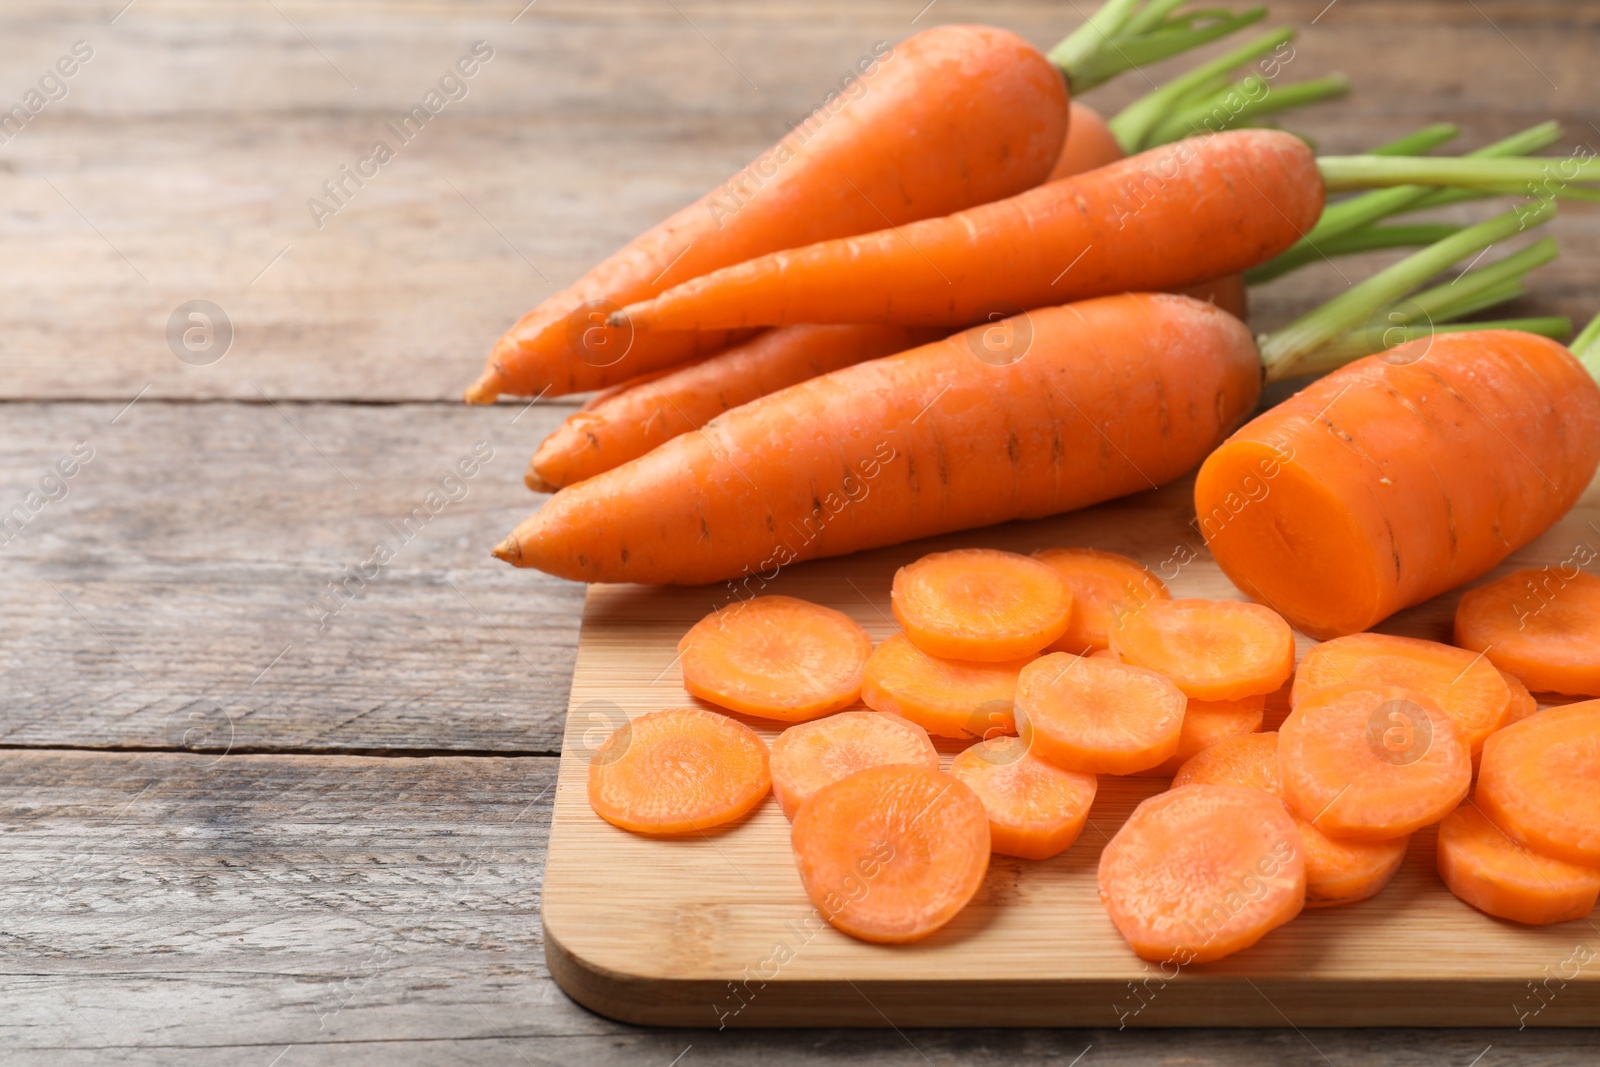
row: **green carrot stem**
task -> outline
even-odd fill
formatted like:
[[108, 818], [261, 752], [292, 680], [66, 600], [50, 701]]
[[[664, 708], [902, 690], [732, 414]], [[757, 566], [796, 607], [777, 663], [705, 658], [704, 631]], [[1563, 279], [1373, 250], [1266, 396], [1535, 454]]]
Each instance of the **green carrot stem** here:
[[1101, 47], [1064, 70], [1073, 91], [1082, 93], [1129, 69], [1145, 66], [1228, 35], [1265, 17], [1265, 7], [1256, 7], [1236, 15], [1226, 11], [1203, 13], [1210, 21], [1200, 20], [1200, 13], [1180, 21], [1170, 21], [1161, 28], [1146, 34], [1121, 33], [1102, 39]]
[[1368, 155], [1399, 155], [1404, 156], [1421, 155], [1457, 137], [1461, 131], [1457, 125], [1450, 123], [1437, 123], [1368, 150]]
[[1600, 314], [1593, 318], [1570, 344], [1569, 348], [1579, 359], [1592, 376], [1600, 382], [1600, 342]]
[[[1483, 310], [1527, 295], [1528, 289], [1522, 279], [1518, 278], [1458, 295], [1429, 314], [1429, 318], [1435, 326], [1459, 320]], [[1403, 309], [1409, 302], [1403, 302], [1396, 307]]]
[[1560, 196], [1567, 185], [1600, 180], [1600, 159], [1492, 159], [1461, 157], [1388, 157], [1367, 155], [1319, 158], [1318, 165], [1328, 192], [1416, 185], [1440, 186], [1518, 192], [1529, 182], [1553, 196]]
[[1543, 202], [1525, 211], [1511, 211], [1458, 232], [1355, 285], [1327, 303], [1260, 340], [1261, 355], [1270, 377], [1293, 376], [1299, 358], [1366, 321], [1373, 312], [1395, 301], [1454, 262], [1508, 238], [1528, 226], [1546, 221], [1555, 214], [1553, 204]]
[[1184, 106], [1158, 124], [1147, 137], [1145, 147], [1152, 147], [1206, 131], [1215, 132], [1235, 127], [1265, 115], [1303, 106], [1348, 93], [1349, 81], [1342, 73], [1273, 88], [1259, 73], [1248, 77], [1200, 100]]
[[1211, 10], [1200, 12], [1187, 12], [1169, 21], [1168, 16], [1176, 9], [1182, 6], [1188, 0], [1152, 0], [1131, 16], [1119, 29], [1122, 36], [1134, 36], [1146, 34], [1175, 24], [1186, 28], [1198, 19], [1209, 16], [1231, 16], [1232, 12]]
[[1126, 152], [1131, 154], [1142, 149], [1151, 130], [1162, 121], [1175, 105], [1207, 81], [1267, 54], [1293, 37], [1293, 29], [1283, 28], [1259, 37], [1210, 62], [1185, 73], [1166, 85], [1138, 99], [1114, 117], [1108, 124], [1113, 135]]
[[[1415, 294], [1403, 302], [1410, 322], [1414, 320], [1410, 316], [1420, 315], [1439, 321], [1448, 316], [1455, 305], [1510, 282], [1517, 282], [1531, 270], [1557, 258], [1560, 248], [1555, 240], [1547, 237], [1488, 266], [1466, 271], [1453, 280]], [[1470, 313], [1457, 310], [1456, 315]]]
[[1336, 234], [1315, 246], [1302, 242], [1270, 261], [1244, 273], [1246, 284], [1262, 284], [1314, 262], [1327, 258], [1367, 251], [1401, 247], [1414, 247], [1432, 244], [1462, 230], [1462, 226], [1440, 223], [1381, 226], [1369, 225], [1348, 232]]
[[1065, 73], [1070, 86], [1076, 91], [1082, 91], [1073, 79], [1073, 72], [1108, 41], [1132, 15], [1141, 0], [1107, 0], [1085, 22], [1051, 49], [1046, 57]]
[[1493, 329], [1516, 330], [1561, 340], [1571, 335], [1572, 323], [1568, 317], [1551, 316], [1474, 322], [1411, 326], [1394, 326], [1370, 336], [1367, 331], [1354, 331], [1309, 354], [1295, 374], [1313, 374], [1326, 373], [1355, 360], [1416, 339], [1442, 333], [1474, 332]]

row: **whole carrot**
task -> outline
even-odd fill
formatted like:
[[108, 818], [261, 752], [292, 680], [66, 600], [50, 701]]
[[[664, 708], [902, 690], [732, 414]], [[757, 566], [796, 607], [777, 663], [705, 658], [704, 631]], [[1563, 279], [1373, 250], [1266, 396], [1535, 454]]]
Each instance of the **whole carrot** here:
[[639, 336], [606, 327], [606, 312], [707, 272], [780, 249], [936, 216], [1009, 196], [1035, 185], [1047, 175], [1059, 152], [1067, 124], [1067, 94], [1062, 75], [1032, 46], [1009, 31], [990, 27], [950, 25], [927, 30], [894, 47], [880, 46], [843, 95], [831, 94], [824, 105], [727, 183], [648, 231], [526, 315], [495, 345], [482, 376], [465, 394], [469, 402], [491, 403], [499, 394], [555, 394], [604, 387], [720, 348], [731, 340], [723, 331]]

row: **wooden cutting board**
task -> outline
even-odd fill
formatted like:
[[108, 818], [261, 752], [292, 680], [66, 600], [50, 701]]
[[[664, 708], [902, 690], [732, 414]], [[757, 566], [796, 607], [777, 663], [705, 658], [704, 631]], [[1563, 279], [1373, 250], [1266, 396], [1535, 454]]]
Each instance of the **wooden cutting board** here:
[[[606, 825], [588, 807], [585, 788], [589, 756], [623, 717], [696, 702], [682, 689], [675, 642], [692, 623], [733, 596], [729, 587], [661, 588], [592, 585], [587, 600], [561, 761], [544, 887], [543, 917], [548, 961], [556, 980], [577, 1001], [607, 1016], [642, 1023], [693, 1026], [857, 1025], [862, 1026], [1493, 1026], [1594, 1025], [1600, 1017], [1600, 918], [1534, 929], [1491, 919], [1453, 898], [1434, 872], [1432, 830], [1417, 834], [1401, 873], [1379, 896], [1353, 905], [1308, 911], [1252, 948], [1217, 963], [1165, 972], [1136, 958], [1115, 931], [1096, 895], [1095, 874], [1100, 851], [1139, 801], [1166, 786], [1164, 779], [1103, 777], [1085, 832], [1071, 850], [1047, 862], [995, 857], [979, 895], [951, 924], [921, 943], [890, 947], [857, 942], [819, 921], [801, 888], [788, 847], [788, 823], [772, 800], [734, 827], [679, 841], [646, 839]], [[894, 569], [930, 550], [986, 545], [1025, 552], [1049, 545], [1086, 545], [1131, 555], [1163, 576], [1175, 596], [1240, 598], [1191, 529], [1190, 482], [1056, 519], [1014, 524], [793, 567], [760, 591], [803, 597], [847, 612], [879, 642], [895, 630], [887, 600]], [[1566, 561], [1580, 545], [1600, 552], [1600, 492], [1594, 486], [1576, 510], [1496, 572]], [[1456, 593], [1395, 616], [1382, 629], [1447, 641]], [[778, 730], [749, 719], [769, 741]]]

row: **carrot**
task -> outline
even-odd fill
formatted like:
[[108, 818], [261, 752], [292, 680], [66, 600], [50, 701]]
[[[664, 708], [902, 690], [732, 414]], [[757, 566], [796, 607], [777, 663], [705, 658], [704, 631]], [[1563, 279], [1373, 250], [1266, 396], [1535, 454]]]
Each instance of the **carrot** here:
[[959, 326], [982, 320], [995, 307], [1034, 308], [1132, 289], [1171, 289], [1236, 272], [1283, 251], [1314, 223], [1323, 206], [1323, 189], [1311, 151], [1301, 139], [1277, 131], [1240, 130], [1165, 146], [1086, 173], [940, 218], [782, 251], [712, 272], [616, 312], [610, 321], [640, 331], [725, 328], [797, 322], [875, 322]]
[[1502, 675], [1486, 658], [1454, 647], [1420, 639], [1373, 633], [1358, 633], [1313, 646], [1299, 664], [1291, 697], [1293, 707], [1319, 689], [1356, 683], [1398, 687], [1421, 693], [1437, 703], [1454, 721], [1473, 754], [1480, 750], [1486, 737], [1507, 723], [1513, 699]]
[[1099, 894], [1119, 932], [1140, 958], [1182, 966], [1213, 961], [1256, 944], [1263, 936], [1297, 916], [1304, 905], [1306, 880], [1300, 837], [1292, 819], [1276, 799], [1254, 790], [1220, 785], [1188, 785], [1143, 800], [1101, 854], [1098, 875]]
[[844, 712], [786, 728], [771, 744], [771, 768], [773, 792], [786, 816], [792, 820], [799, 807], [825, 786], [867, 767], [894, 764], [915, 764], [937, 772], [940, 759], [926, 731], [914, 723], [894, 715], [859, 711]]
[[525, 480], [534, 491], [552, 491], [639, 457], [668, 439], [698, 429], [721, 412], [793, 384], [851, 364], [897, 352], [935, 339], [930, 331], [880, 325], [818, 326], [802, 325], [769, 331], [708, 358], [634, 380], [597, 395], [546, 438], [532, 458]]
[[1470, 800], [1445, 817], [1439, 828], [1436, 858], [1439, 875], [1458, 898], [1491, 916], [1533, 925], [1557, 923], [1588, 916], [1600, 895], [1600, 869], [1580, 866], [1534, 852], [1516, 843], [1479, 810]]
[[[1398, 871], [1407, 851], [1409, 836], [1381, 841], [1336, 841], [1291, 812], [1301, 836], [1306, 872], [1306, 908], [1342, 905], [1371, 897], [1383, 889]], [[1278, 764], [1278, 736], [1277, 732], [1248, 734], [1220, 741], [1187, 760], [1173, 778], [1172, 788], [1195, 784], [1229, 785], [1260, 790], [1281, 798]]]
[[905, 635], [896, 633], [881, 643], [869, 656], [862, 675], [861, 701], [874, 710], [904, 717], [936, 736], [959, 739], [983, 738], [1014, 733], [1013, 704], [1018, 675], [1030, 658], [998, 663], [965, 662], [931, 657], [917, 648]]
[[605, 313], [716, 269], [782, 249], [938, 216], [1013, 195], [1042, 181], [1058, 155], [1069, 119], [1063, 78], [1037, 50], [1013, 33], [992, 27], [949, 25], [926, 30], [887, 50], [879, 51], [842, 96], [836, 93], [777, 144], [724, 184], [642, 235], [526, 315], [496, 345], [478, 382], [466, 392], [469, 402], [490, 403], [498, 394], [552, 395], [607, 386], [721, 347], [730, 341], [725, 333], [637, 336], [605, 326]]
[[1278, 688], [1294, 671], [1294, 639], [1288, 623], [1270, 609], [1240, 601], [1185, 599], [1147, 601], [1136, 610], [1124, 613], [1110, 632], [1110, 645], [1124, 661], [1157, 670], [1169, 676], [1189, 697], [1207, 701], [1228, 700], [1268, 693]]
[[992, 852], [1033, 860], [1048, 859], [1066, 850], [1080, 836], [1098, 786], [1095, 775], [1063, 770], [1035, 756], [1018, 737], [999, 737], [979, 742], [955, 756], [949, 772], [976, 793], [988, 816]]
[[1514, 675], [1502, 670], [1501, 674], [1507, 685], [1511, 698], [1505, 725], [1510, 725], [1530, 717], [1538, 712], [1538, 703], [1526, 686]]
[[737, 820], [764, 799], [771, 785], [768, 747], [752, 729], [730, 718], [698, 708], [681, 708], [643, 714], [613, 732], [591, 758], [587, 786], [590, 805], [601, 818], [623, 829], [648, 835], [670, 835], [696, 832]]
[[747, 587], [788, 563], [1024, 517], [1054, 514], [1166, 482], [1194, 465], [1256, 403], [1261, 379], [1250, 332], [1237, 320], [1203, 303], [1166, 295], [1126, 294], [1028, 314], [1026, 358], [1012, 359], [986, 326], [901, 354], [832, 372], [729, 411], [696, 433], [672, 439], [645, 456], [557, 493], [494, 552], [501, 559], [579, 581], [696, 583], [747, 575]]
[[1464, 648], [1483, 653], [1495, 665], [1535, 690], [1575, 695], [1600, 695], [1600, 578], [1580, 570], [1569, 562], [1555, 568], [1523, 569], [1463, 594], [1455, 615], [1455, 642]]
[[804, 891], [830, 924], [853, 937], [872, 942], [899, 943], [924, 938], [949, 922], [973, 898], [987, 870], [991, 846], [988, 820], [981, 802], [969, 787], [945, 773], [902, 763], [865, 769], [822, 788], [798, 810], [791, 827], [791, 841]]
[[1590, 867], [1600, 867], [1600, 701], [1592, 700], [1549, 709], [1493, 734], [1485, 744], [1474, 801], [1487, 817], [1522, 845], [1554, 858]]
[[1299, 702], [1279, 731], [1279, 766], [1282, 795], [1290, 810], [1336, 840], [1375, 841], [1401, 837], [1439, 820], [1465, 797], [1472, 778], [1469, 750], [1455, 722], [1426, 695], [1397, 687], [1353, 685], [1317, 689]]
[[1069, 106], [1070, 116], [1066, 136], [1061, 151], [1045, 181], [1051, 182], [1083, 173], [1122, 160], [1126, 154], [1111, 132], [1105, 120], [1094, 108], [1072, 99]]
[[1107, 660], [1053, 653], [1031, 662], [1019, 675], [1015, 705], [1020, 736], [1031, 751], [1061, 768], [1087, 773], [1134, 774], [1157, 766], [1177, 752], [1186, 702], [1183, 692], [1162, 674], [1144, 668]]
[[979, 662], [1006, 662], [1033, 655], [1061, 636], [1073, 605], [1070, 591], [1053, 567], [1028, 557], [992, 549], [965, 549], [930, 554], [896, 570], [891, 589], [892, 612], [910, 641], [929, 656]]
[[1127, 557], [1090, 548], [1051, 548], [1035, 552], [1035, 557], [1051, 566], [1065, 582], [1071, 594], [1072, 605], [1067, 628], [1049, 650], [1083, 654], [1109, 648], [1109, 632], [1117, 616], [1151, 599], [1171, 599], [1166, 586], [1143, 565]]
[[1223, 741], [1251, 734], [1260, 729], [1263, 721], [1265, 695], [1257, 695], [1236, 700], [1215, 701], [1187, 700], [1176, 753], [1147, 773], [1167, 777], [1175, 775], [1186, 761]]
[[826, 715], [857, 702], [863, 669], [872, 649], [870, 638], [860, 626], [841, 612], [787, 596], [765, 596], [730, 604], [711, 613], [691, 627], [678, 644], [684, 687], [696, 696], [730, 710], [769, 719], [802, 721]]

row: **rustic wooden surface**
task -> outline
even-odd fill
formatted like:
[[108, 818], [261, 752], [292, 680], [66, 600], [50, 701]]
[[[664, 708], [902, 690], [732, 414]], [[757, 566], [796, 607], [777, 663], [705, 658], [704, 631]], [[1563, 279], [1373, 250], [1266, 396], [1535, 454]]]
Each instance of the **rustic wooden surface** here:
[[[15, 0], [0, 9], [0, 103], [14, 104], [77, 39], [95, 48], [59, 99], [0, 149], [0, 511], [24, 500], [54, 461], [82, 440], [96, 457], [0, 551], [0, 841], [0, 1051], [6, 1064], [622, 1063], [931, 1063], [1469, 1064], [1594, 1062], [1597, 1031], [1433, 1030], [846, 1030], [757, 1032], [657, 1030], [613, 1024], [574, 1005], [549, 980], [538, 923], [544, 845], [583, 590], [497, 566], [483, 552], [530, 504], [518, 479], [528, 449], [571, 408], [567, 401], [466, 411], [452, 402], [495, 334], [534, 300], [739, 166], [812, 106], [866, 49], [937, 21], [996, 21], [1046, 46], [1081, 19], [1085, 0], [655, 2], [288, 0]], [[1462, 121], [1475, 145], [1552, 115], [1591, 146], [1599, 11], [1584, 2], [1278, 0], [1275, 21], [1302, 27], [1293, 75], [1346, 71], [1358, 92], [1296, 120], [1328, 150], [1352, 150], [1436, 119]], [[469, 90], [319, 231], [304, 203], [478, 39], [496, 50]], [[495, 456], [351, 601], [319, 628], [316, 598], [392, 532], [478, 440]], [[1600, 213], [1575, 205], [1556, 224], [1565, 252], [1524, 309], [1589, 314], [1600, 260]], [[237, 333], [220, 362], [191, 367], [169, 353], [163, 331], [176, 304], [199, 297], [222, 305]], [[1257, 293], [1258, 321], [1270, 327], [1343, 283], [1325, 267]], [[1111, 109], [1144, 84], [1133, 74], [1095, 93]]]

